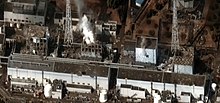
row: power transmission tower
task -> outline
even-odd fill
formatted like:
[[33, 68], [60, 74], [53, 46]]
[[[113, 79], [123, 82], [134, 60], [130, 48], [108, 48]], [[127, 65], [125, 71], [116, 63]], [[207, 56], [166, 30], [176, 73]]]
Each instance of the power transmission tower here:
[[177, 14], [177, 10], [176, 3], [177, 5], [177, 0], [173, 0], [173, 16], [172, 31], [172, 37], [171, 48], [172, 52], [173, 50], [174, 56], [179, 48], [180, 48], [179, 45], [178, 30], [178, 25]]
[[64, 43], [68, 45], [73, 43], [73, 39], [72, 28], [72, 24], [71, 11], [71, 7], [70, 0], [66, 0], [66, 17], [65, 28]]
[[177, 0], [173, 0], [173, 19], [172, 23], [173, 21], [172, 26], [172, 37], [171, 46], [171, 50], [173, 53], [174, 54], [173, 57], [171, 66], [173, 67], [171, 67], [172, 69], [173, 72], [175, 68], [174, 65], [176, 58], [176, 54], [179, 48], [180, 48], [179, 45], [178, 30], [178, 23], [177, 14], [177, 10], [176, 3], [177, 5]]

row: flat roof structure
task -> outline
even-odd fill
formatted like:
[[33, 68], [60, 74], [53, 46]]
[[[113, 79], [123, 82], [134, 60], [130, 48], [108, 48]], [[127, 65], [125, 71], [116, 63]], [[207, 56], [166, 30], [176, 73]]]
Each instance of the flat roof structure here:
[[205, 76], [197, 75], [179, 74], [175, 73], [171, 73], [158, 71], [148, 70], [148, 68], [140, 66], [134, 65], [119, 64], [98, 62], [85, 60], [70, 59], [62, 58], [55, 58], [49, 57], [45, 60], [40, 57], [41, 56], [22, 54], [12, 54], [10, 58], [8, 63], [8, 67], [13, 68], [29, 69], [33, 70], [58, 72], [63, 73], [69, 73], [81, 75], [88, 75], [93, 76], [108, 77], [109, 73], [109, 68], [118, 68], [118, 73], [117, 78], [120, 79], [124, 79], [126, 78], [132, 80], [150, 81], [155, 82], [171, 83], [174, 84], [187, 85], [204, 86], [205, 82]]

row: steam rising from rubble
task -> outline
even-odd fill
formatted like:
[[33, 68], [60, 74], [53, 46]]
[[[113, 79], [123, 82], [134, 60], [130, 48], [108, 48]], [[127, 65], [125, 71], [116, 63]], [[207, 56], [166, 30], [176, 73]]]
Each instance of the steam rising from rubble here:
[[77, 4], [77, 9], [78, 15], [81, 19], [81, 15], [80, 15], [82, 10], [84, 6], [84, 0], [74, 0], [75, 4]]
[[82, 32], [84, 35], [83, 40], [85, 40], [86, 44], [89, 44], [94, 43], [94, 35], [91, 29], [91, 25], [89, 21], [88, 20], [87, 16], [86, 15], [83, 15], [82, 19], [81, 17], [81, 21], [79, 25], [80, 30], [84, 31]]
[[77, 4], [77, 9], [80, 20], [79, 24], [77, 25], [79, 25], [79, 29], [82, 30], [83, 36], [84, 34], [83, 40], [87, 43], [85, 44], [90, 44], [94, 43], [94, 35], [92, 30], [90, 21], [89, 21], [87, 16], [85, 15], [84, 14], [82, 18], [81, 13], [83, 9], [84, 5], [84, 1], [82, 0], [74, 0], [75, 4]]
[[142, 38], [141, 44], [141, 48], [145, 49], [143, 48], [145, 48], [145, 44], [146, 40], [145, 38]]

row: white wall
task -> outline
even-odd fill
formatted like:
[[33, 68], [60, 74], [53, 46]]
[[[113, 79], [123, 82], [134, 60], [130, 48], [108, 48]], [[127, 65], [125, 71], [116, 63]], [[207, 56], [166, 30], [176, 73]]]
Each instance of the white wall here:
[[[192, 93], [195, 98], [199, 98], [201, 93], [202, 94], [204, 95], [204, 87], [202, 86], [197, 86], [181, 85], [176, 85], [176, 90], [177, 96], [180, 96], [181, 94], [181, 92], [188, 92]], [[147, 81], [133, 80], [117, 79], [117, 86], [120, 86], [122, 84], [126, 84], [140, 87], [148, 90], [149, 93], [151, 93], [151, 87], [151, 82]], [[164, 91], [164, 88], [166, 89], [165, 90], [169, 90], [174, 93], [175, 91], [175, 84], [165, 83], [166, 84], [158, 82], [153, 82], [152, 86], [153, 84], [153, 87], [152, 88], [155, 89], [159, 90], [161, 93], [163, 89]], [[164, 86], [165, 84], [165, 87]]]
[[42, 83], [42, 71], [31, 70], [23, 69], [9, 68], [8, 69], [8, 75], [11, 75], [13, 79], [14, 78], [18, 78], [17, 77], [23, 78], [21, 77], [30, 78], [32, 79], [33, 78], [37, 81], [39, 82], [37, 83]]
[[193, 74], [193, 67], [189, 65], [179, 65], [175, 64], [174, 67], [174, 72], [176, 73], [189, 74]]
[[67, 87], [67, 90], [71, 92], [85, 93], [91, 93], [91, 89], [77, 88]]
[[[93, 88], [96, 88], [96, 84], [95, 77], [93, 77], [86, 75], [79, 76], [75, 74], [61, 73], [56, 72], [52, 72], [44, 71], [44, 73], [43, 77], [47, 79], [50, 79], [52, 81], [55, 79], [68, 81], [66, 82], [70, 84], [73, 82], [76, 84], [80, 83], [82, 85], [84, 83], [86, 85], [90, 84]], [[25, 69], [8, 68], [8, 75], [11, 75], [13, 79], [18, 77], [23, 78], [21, 77], [30, 78], [32, 79], [33, 78], [39, 82], [37, 83], [42, 83], [42, 71], [33, 70]], [[100, 88], [107, 89], [108, 89], [108, 78], [106, 77], [97, 77], [97, 84], [98, 84]]]
[[[60, 73], [54, 72], [50, 72], [44, 71], [44, 78], [47, 78], [52, 80], [54, 79], [58, 79], [66, 80], [68, 84], [69, 83], [75, 82], [77, 85], [78, 81], [80, 84], [86, 83], [84, 84], [88, 84], [89, 83], [94, 89], [95, 87], [95, 77], [93, 78], [89, 76], [85, 75], [79, 76], [75, 74]], [[22, 77], [30, 77], [31, 79], [34, 78], [40, 83], [42, 82], [42, 71], [40, 71], [24, 69], [8, 68], [8, 75], [12, 75], [12, 78], [17, 78], [17, 76]], [[182, 92], [188, 92], [192, 93], [195, 98], [199, 98], [201, 93], [202, 94], [204, 95], [204, 87], [202, 86], [198, 86], [180, 85], [176, 85], [176, 89], [177, 95], [178, 97], [181, 93]], [[140, 87], [148, 90], [149, 93], [151, 93], [151, 82], [150, 81], [146, 81], [125, 79], [117, 79], [117, 86], [121, 87], [119, 86], [122, 84], [128, 84], [134, 86]], [[164, 88], [164, 83], [157, 82], [153, 82], [153, 86], [152, 88], [155, 89], [159, 90], [161, 93], [164, 89], [167, 90], [171, 90], [171, 92], [174, 92], [175, 88], [175, 85], [173, 84], [165, 83], [165, 87]], [[99, 88], [100, 87], [104, 89], [108, 89], [108, 78], [106, 77], [97, 77], [97, 84], [99, 84]]]

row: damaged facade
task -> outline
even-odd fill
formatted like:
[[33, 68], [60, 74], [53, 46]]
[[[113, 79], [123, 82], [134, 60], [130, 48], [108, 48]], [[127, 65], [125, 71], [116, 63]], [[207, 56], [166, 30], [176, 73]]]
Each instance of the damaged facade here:
[[[219, 3], [214, 4], [210, 1], [204, 0], [176, 0], [176, 12], [174, 9], [173, 3], [169, 0], [145, 0], [141, 1], [135, 0], [121, 0], [121, 4], [112, 0], [103, 1], [99, 0], [71, 2], [71, 18], [67, 18], [66, 13], [66, 1], [54, 0], [48, 1], [36, 0], [32, 1], [20, 0], [8, 0], [6, 3], [6, 8], [4, 12], [4, 21], [10, 23], [10, 27], [14, 27], [14, 24], [25, 24], [18, 30], [14, 31], [22, 33], [17, 36], [6, 37], [6, 41], [13, 39], [13, 50], [9, 53], [7, 61], [1, 61], [7, 64], [7, 73], [9, 84], [9, 90], [21, 92], [36, 97], [41, 98], [40, 94], [45, 93], [44, 96], [49, 99], [53, 98], [58, 99], [74, 101], [80, 99], [87, 101], [93, 98], [103, 98], [99, 95], [107, 95], [108, 93], [112, 95], [111, 99], [120, 101], [122, 97], [126, 102], [133, 101], [139, 102], [147, 100], [150, 103], [153, 97], [155, 103], [160, 101], [169, 102], [176, 100], [179, 102], [205, 102], [210, 95], [209, 84], [219, 81], [218, 58], [215, 58], [219, 48], [218, 25], [212, 21], [218, 19], [217, 14], [213, 13], [219, 8]], [[67, 26], [67, 19], [70, 19], [72, 25], [69, 26], [72, 33], [73, 43], [67, 44], [65, 35]], [[46, 10], [51, 6], [55, 10], [49, 17]], [[173, 40], [175, 32], [179, 43], [175, 44]], [[172, 49], [172, 45], [177, 45], [180, 47], [176, 50]], [[16, 41], [17, 39], [26, 40], [20, 44]], [[107, 91], [107, 94], [97, 94], [102, 91]], [[214, 77], [204, 76], [207, 72]], [[86, 23], [82, 24], [84, 21], [83, 17], [86, 17]], [[216, 15], [212, 18], [207, 15]], [[41, 26], [48, 23], [47, 27]], [[47, 2], [51, 5], [48, 8]], [[108, 3], [115, 3], [114, 5]]]

